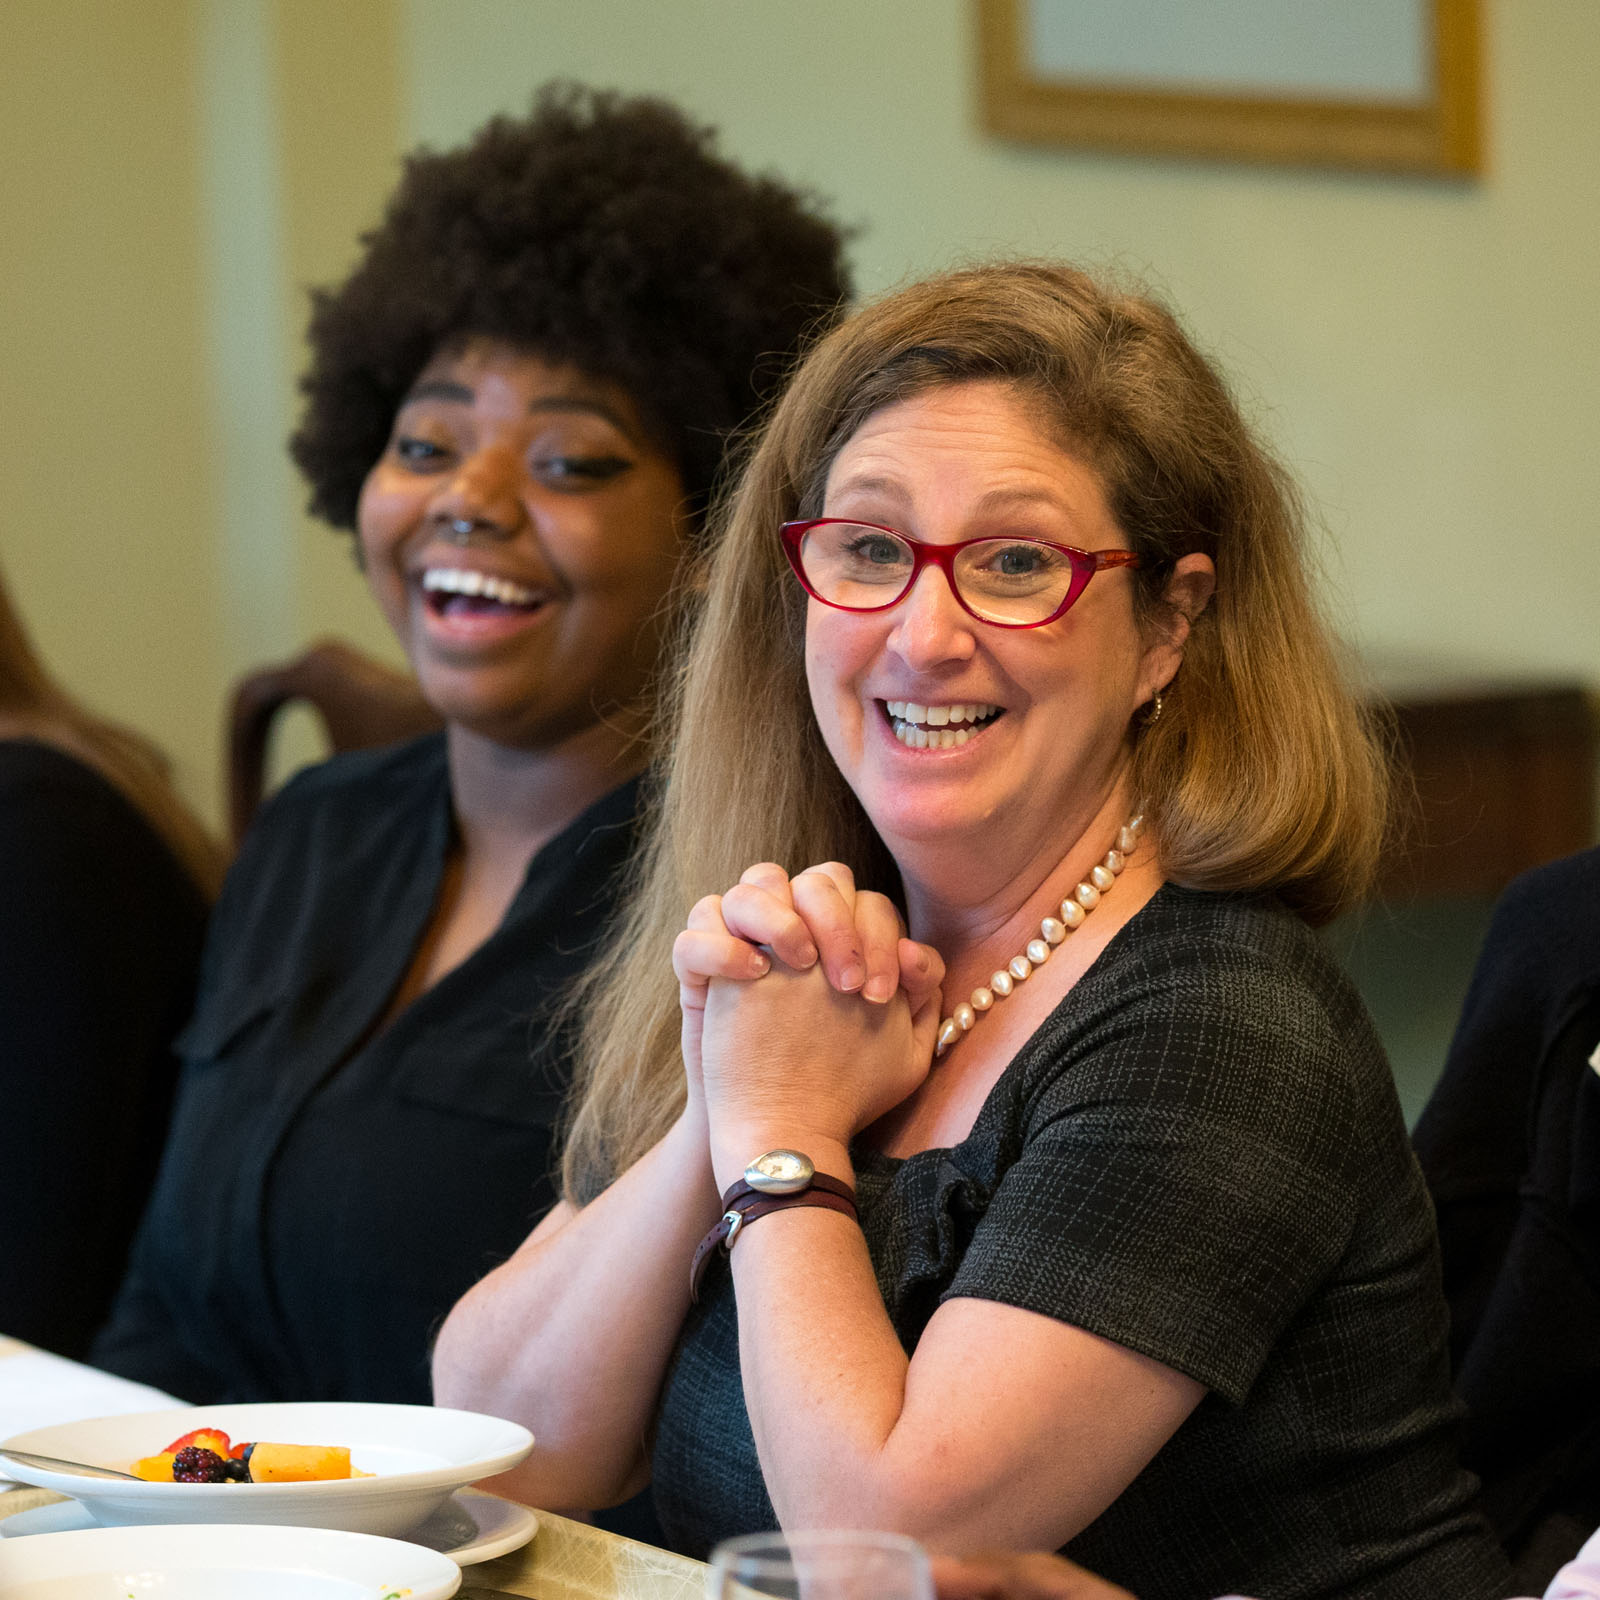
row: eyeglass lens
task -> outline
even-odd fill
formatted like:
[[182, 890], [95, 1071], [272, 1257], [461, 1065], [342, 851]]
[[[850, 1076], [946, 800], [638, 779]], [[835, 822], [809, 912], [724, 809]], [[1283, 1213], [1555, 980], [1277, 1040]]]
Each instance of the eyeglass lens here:
[[[1051, 616], [1062, 606], [1074, 582], [1074, 565], [1066, 555], [1050, 546], [1012, 539], [999, 538], [975, 542], [959, 551], [953, 564], [956, 593], [971, 610], [987, 620], [1015, 624], [1037, 623]], [[909, 590], [915, 568], [914, 550], [904, 539], [886, 530], [846, 523], [827, 523], [807, 531], [800, 545], [800, 564], [813, 591], [829, 603], [849, 609], [875, 609], [892, 605]]]

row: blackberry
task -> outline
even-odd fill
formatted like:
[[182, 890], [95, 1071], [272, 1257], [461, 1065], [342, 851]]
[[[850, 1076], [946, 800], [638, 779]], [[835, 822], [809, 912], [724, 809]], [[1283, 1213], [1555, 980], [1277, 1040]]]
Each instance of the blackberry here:
[[190, 1446], [178, 1452], [174, 1458], [172, 1471], [174, 1481], [206, 1483], [225, 1481], [229, 1475], [227, 1464], [222, 1457], [212, 1450], [196, 1446]]

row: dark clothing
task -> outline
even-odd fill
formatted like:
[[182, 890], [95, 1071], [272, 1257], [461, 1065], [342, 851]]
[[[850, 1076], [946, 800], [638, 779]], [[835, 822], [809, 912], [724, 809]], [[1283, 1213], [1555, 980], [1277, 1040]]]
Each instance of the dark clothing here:
[[0, 1330], [78, 1358], [110, 1307], [125, 1266], [130, 1241], [156, 1171], [178, 1069], [170, 1043], [192, 1003], [207, 908], [199, 887], [142, 813], [110, 782], [75, 757], [33, 739], [0, 739], [0, 1260]]
[[[1182, 1600], [1234, 1591], [1273, 1600], [1362, 1596], [1362, 1600], [1486, 1600], [1508, 1593], [1508, 1576], [1455, 1461], [1445, 1324], [1431, 1216], [1379, 1043], [1355, 996], [1308, 929], [1271, 901], [1197, 893], [1168, 885], [1125, 927], [1006, 1069], [962, 1144], [896, 1160], [862, 1149], [857, 1167], [863, 1227], [890, 1318], [909, 1352], [942, 1300], [965, 1295], [1020, 1306], [1089, 1330], [1196, 1378], [1211, 1392], [1135, 1481], [1065, 1552], [1147, 1600]], [[654, 1456], [656, 1506], [675, 1545], [700, 1556], [716, 1538], [773, 1525], [740, 1386], [732, 1278], [719, 1271], [687, 1324], [665, 1386]]]
[[515, 1249], [553, 1201], [552, 1138], [566, 1087], [566, 1052], [537, 1015], [587, 963], [613, 903], [614, 879], [632, 847], [636, 784], [606, 795], [537, 854], [502, 924], [484, 945], [386, 1024], [381, 1021], [414, 956], [437, 901], [454, 827], [442, 734], [393, 749], [342, 756], [294, 780], [259, 819], [226, 883], [206, 952], [199, 1007], [179, 1043], [185, 1068], [171, 1138], [126, 1286], [93, 1354], [101, 1365], [195, 1401], [318, 1399], [429, 1402], [429, 1340], [456, 1298]]
[[1467, 1406], [1463, 1459], [1484, 1481], [1484, 1505], [1529, 1592], [1540, 1591], [1600, 1520], [1600, 1006], [1600, 849], [1528, 872], [1513, 884], [1497, 907], [1441, 1080], [1416, 1127], [1414, 1141], [1438, 1209], [1456, 1386]]

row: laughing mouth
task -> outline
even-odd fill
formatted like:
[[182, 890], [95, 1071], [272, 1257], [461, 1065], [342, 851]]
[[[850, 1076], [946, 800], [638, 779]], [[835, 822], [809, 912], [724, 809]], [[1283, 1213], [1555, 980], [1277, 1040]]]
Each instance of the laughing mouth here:
[[545, 591], [533, 589], [508, 579], [472, 569], [428, 568], [422, 573], [421, 586], [429, 609], [439, 617], [482, 617], [515, 613], [528, 614], [540, 608], [550, 598]]
[[895, 738], [910, 748], [945, 749], [963, 745], [1004, 713], [1004, 708], [987, 703], [965, 703], [929, 706], [907, 701], [882, 701]]

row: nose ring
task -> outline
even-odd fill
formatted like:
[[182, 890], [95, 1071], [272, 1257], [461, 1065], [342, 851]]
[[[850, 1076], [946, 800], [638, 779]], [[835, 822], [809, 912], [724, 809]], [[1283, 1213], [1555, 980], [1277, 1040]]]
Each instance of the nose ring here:
[[475, 529], [475, 522], [466, 519], [453, 518], [447, 524], [443, 534], [447, 541], [458, 546], [466, 545]]

